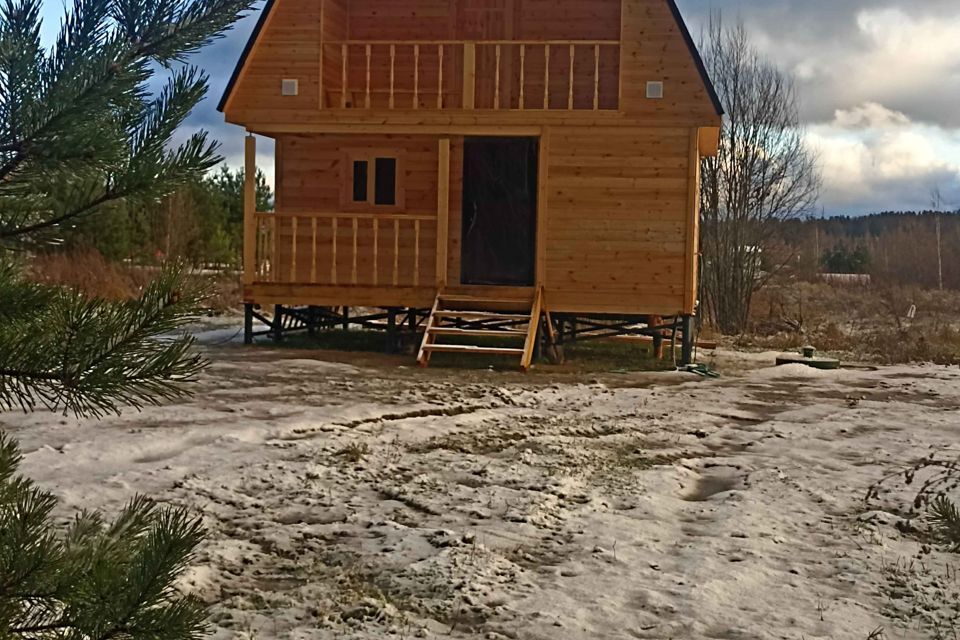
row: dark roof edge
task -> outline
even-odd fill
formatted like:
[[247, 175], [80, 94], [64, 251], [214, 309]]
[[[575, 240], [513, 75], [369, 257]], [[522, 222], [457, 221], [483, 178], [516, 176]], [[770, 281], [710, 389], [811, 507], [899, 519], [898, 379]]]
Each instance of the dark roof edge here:
[[251, 52], [275, 4], [275, 0], [267, 0], [255, 27], [248, 40], [217, 107], [218, 112], [223, 112], [239, 78]]
[[713, 83], [706, 68], [702, 57], [682, 16], [677, 5], [676, 0], [667, 0], [667, 1], [693, 58], [698, 71], [704, 83], [710, 98], [715, 108], [717, 115], [722, 116], [726, 113]]

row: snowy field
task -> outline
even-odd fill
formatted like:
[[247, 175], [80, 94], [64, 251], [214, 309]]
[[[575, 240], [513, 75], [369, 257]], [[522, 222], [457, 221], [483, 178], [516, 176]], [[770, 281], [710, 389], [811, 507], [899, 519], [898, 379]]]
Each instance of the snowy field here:
[[139, 491], [202, 513], [211, 535], [185, 585], [213, 605], [216, 638], [306, 638], [675, 639], [954, 638], [960, 620], [958, 557], [934, 552], [918, 560], [919, 544], [898, 534], [895, 515], [863, 505], [864, 492], [878, 478], [936, 449], [960, 445], [960, 369], [928, 366], [823, 373], [799, 367], [763, 370], [764, 357], [735, 362], [729, 354], [715, 363], [725, 375], [715, 382], [675, 373], [586, 376], [405, 368], [363, 357], [346, 364], [313, 352], [207, 346], [212, 364], [189, 401], [94, 423], [47, 414], [2, 417], [27, 454], [23, 470], [74, 508], [117, 509]]

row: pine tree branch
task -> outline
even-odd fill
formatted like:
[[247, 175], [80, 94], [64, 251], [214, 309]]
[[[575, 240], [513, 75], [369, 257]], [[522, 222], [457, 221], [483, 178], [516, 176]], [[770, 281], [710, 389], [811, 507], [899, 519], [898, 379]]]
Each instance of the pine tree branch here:
[[77, 628], [73, 624], [64, 622], [59, 622], [57, 623], [53, 623], [41, 625], [21, 627], [15, 627], [10, 629], [10, 633], [20, 635], [52, 631], [73, 629]]
[[98, 208], [110, 202], [125, 198], [126, 194], [109, 192], [97, 198], [61, 215], [26, 226], [12, 229], [0, 229], [0, 240], [20, 237], [33, 234], [43, 230], [58, 226], [68, 221], [94, 211]]

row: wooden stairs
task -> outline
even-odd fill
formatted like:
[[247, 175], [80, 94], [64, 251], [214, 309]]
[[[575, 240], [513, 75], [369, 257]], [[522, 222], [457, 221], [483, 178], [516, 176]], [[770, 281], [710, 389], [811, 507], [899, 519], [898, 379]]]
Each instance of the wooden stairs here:
[[[441, 293], [437, 296], [429, 318], [418, 358], [419, 365], [427, 368], [433, 353], [451, 353], [473, 355], [513, 356], [519, 359], [521, 370], [528, 371], [532, 363], [542, 314], [545, 313], [542, 288], [535, 293], [532, 299], [501, 299]], [[490, 342], [514, 341], [516, 346], [486, 346]]]

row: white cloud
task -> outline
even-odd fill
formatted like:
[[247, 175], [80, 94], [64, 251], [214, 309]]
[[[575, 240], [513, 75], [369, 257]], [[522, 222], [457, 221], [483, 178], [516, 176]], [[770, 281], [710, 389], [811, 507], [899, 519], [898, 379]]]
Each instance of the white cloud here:
[[808, 132], [809, 145], [819, 154], [824, 177], [824, 205], [831, 210], [849, 210], [855, 212], [892, 209], [916, 209], [928, 206], [930, 189], [937, 186], [949, 194], [948, 198], [960, 198], [960, 131], [912, 122], [905, 114], [887, 108], [877, 103], [866, 103], [850, 109], [838, 110], [831, 122], [814, 125]]
[[836, 111], [834, 123], [837, 126], [845, 128], [890, 128], [901, 127], [910, 125], [910, 119], [903, 113], [889, 109], [880, 104], [873, 102], [867, 102], [859, 106], [849, 109], [841, 109]]

